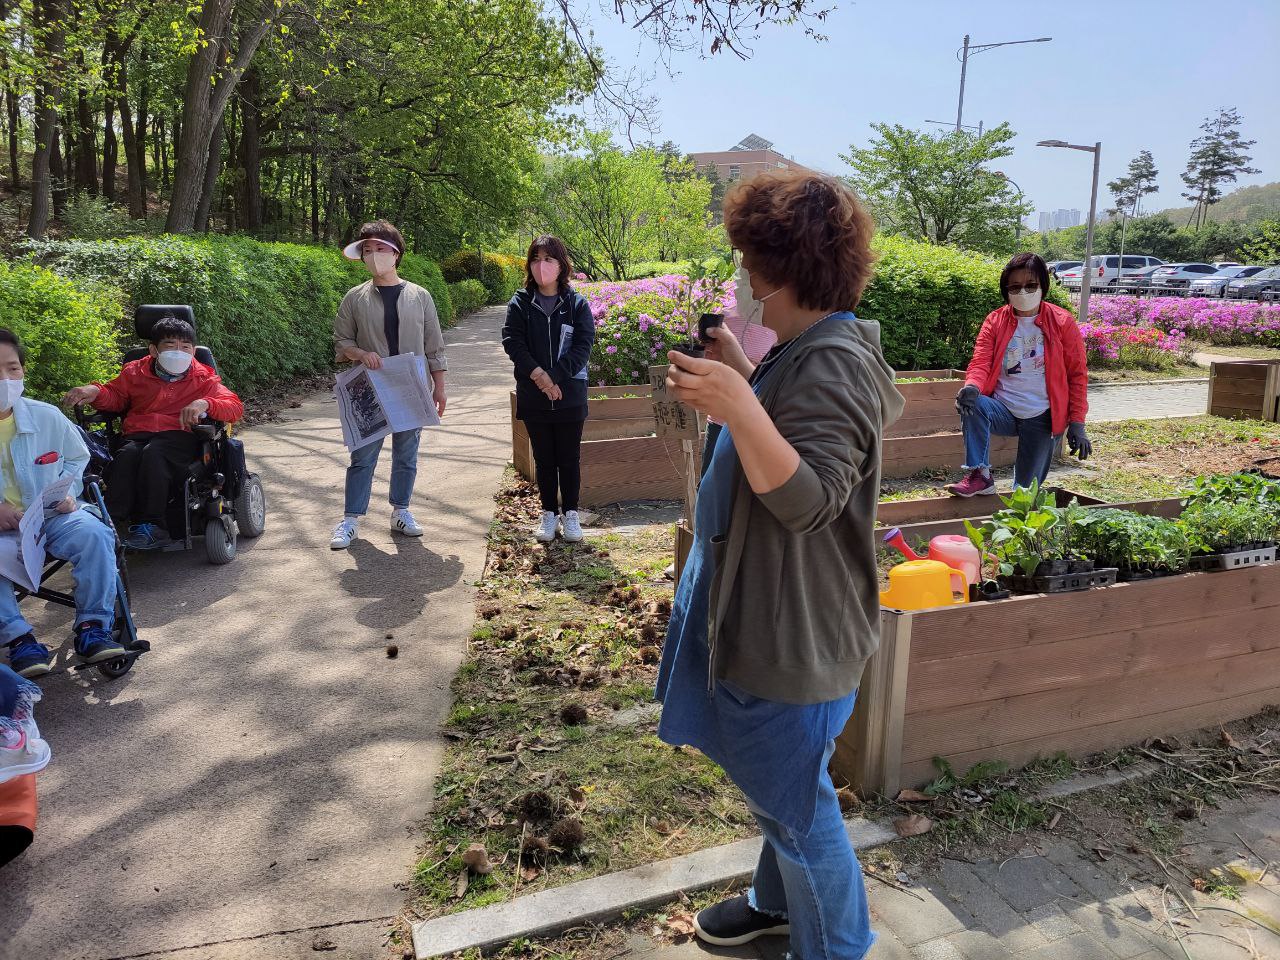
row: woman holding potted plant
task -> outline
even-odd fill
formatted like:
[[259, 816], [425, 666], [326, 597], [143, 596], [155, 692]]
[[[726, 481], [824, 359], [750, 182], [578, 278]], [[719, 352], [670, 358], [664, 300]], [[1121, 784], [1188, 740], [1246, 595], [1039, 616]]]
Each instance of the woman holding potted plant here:
[[1070, 451], [1084, 461], [1093, 451], [1085, 430], [1088, 380], [1085, 343], [1071, 312], [1043, 300], [1049, 285], [1048, 267], [1040, 256], [1024, 252], [1010, 259], [998, 281], [1005, 305], [991, 313], [982, 324], [964, 385], [956, 396], [956, 407], [961, 416], [965, 447], [964, 479], [945, 488], [957, 497], [995, 494], [996, 490], [990, 467], [990, 439], [992, 435], [1018, 437], [1014, 483], [1023, 488], [1046, 481], [1059, 438], [1065, 431]]
[[694, 923], [699, 938], [715, 945], [738, 945], [768, 934], [790, 934], [793, 955], [804, 960], [862, 960], [874, 942], [861, 872], [847, 836], [827, 764], [853, 708], [863, 667], [879, 643], [878, 573], [872, 531], [879, 488], [882, 430], [900, 415], [904, 404], [881, 352], [879, 326], [852, 313], [871, 274], [873, 224], [847, 186], [836, 178], [804, 171], [770, 171], [732, 188], [723, 205], [728, 239], [741, 254], [736, 307], [742, 317], [776, 331], [779, 343], [757, 365], [718, 327], [708, 334], [721, 342], [720, 361], [671, 352], [668, 385], [678, 399], [722, 423], [697, 500], [694, 543], [678, 587], [655, 695], [664, 703], [658, 735], [668, 743], [692, 745], [720, 764], [743, 792], [766, 838], [749, 892], [700, 911]]
[[569, 286], [572, 264], [565, 244], [558, 238], [546, 234], [533, 241], [526, 256], [525, 285], [511, 297], [502, 334], [502, 346], [514, 365], [517, 417], [523, 420], [531, 441], [542, 508], [541, 522], [534, 536], [543, 543], [554, 540], [563, 510], [563, 539], [572, 543], [584, 538], [578, 513], [581, 438], [588, 410], [587, 365], [596, 332], [588, 300]]

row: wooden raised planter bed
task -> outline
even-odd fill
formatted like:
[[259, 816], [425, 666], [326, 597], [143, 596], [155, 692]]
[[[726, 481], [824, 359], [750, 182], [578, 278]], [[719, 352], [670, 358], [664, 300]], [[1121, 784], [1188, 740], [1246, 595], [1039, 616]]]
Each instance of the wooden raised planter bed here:
[[965, 371], [953, 369], [940, 370], [902, 371], [896, 374], [898, 378], [928, 378], [928, 382], [898, 383], [897, 388], [907, 402], [902, 415], [888, 430], [885, 438], [917, 436], [956, 431], [959, 425], [959, 417], [955, 409], [955, 397], [965, 377]]
[[1213, 362], [1211, 368], [1208, 407], [1208, 414], [1238, 419], [1280, 420], [1280, 360], [1245, 360], [1229, 362]]
[[[1122, 584], [1077, 593], [1042, 595], [916, 611], [881, 611], [882, 645], [866, 667], [856, 712], [837, 743], [834, 768], [862, 791], [894, 796], [899, 788], [923, 786], [935, 777], [934, 756], [944, 757], [961, 773], [982, 760], [1001, 760], [1015, 767], [1059, 751], [1078, 756], [1246, 717], [1280, 700], [1280, 563], [1217, 573], [1194, 573]], [[1156, 502], [1152, 509], [1168, 512], [1167, 502]]]
[[[582, 480], [580, 503], [582, 507], [596, 507], [619, 501], [648, 499], [675, 500], [684, 496], [681, 443], [677, 440], [662, 440], [654, 436], [655, 427], [649, 386], [645, 385], [590, 388], [588, 418], [584, 426], [581, 460]], [[536, 480], [534, 462], [529, 438], [523, 422], [516, 418], [515, 391], [510, 394], [512, 433], [512, 461], [518, 473], [527, 480]]]

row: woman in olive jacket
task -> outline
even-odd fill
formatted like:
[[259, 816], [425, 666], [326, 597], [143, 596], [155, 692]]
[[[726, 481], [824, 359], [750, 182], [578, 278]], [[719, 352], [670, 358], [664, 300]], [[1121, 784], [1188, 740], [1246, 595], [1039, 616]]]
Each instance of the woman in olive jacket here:
[[568, 285], [572, 267], [564, 242], [546, 234], [532, 242], [526, 258], [525, 288], [518, 290], [509, 303], [502, 335], [503, 348], [515, 366], [517, 417], [524, 422], [532, 444], [543, 514], [535, 536], [542, 542], [554, 541], [562, 509], [564, 540], [577, 543], [583, 536], [578, 513], [581, 438], [588, 409], [587, 363], [595, 336], [595, 324], [587, 300]]

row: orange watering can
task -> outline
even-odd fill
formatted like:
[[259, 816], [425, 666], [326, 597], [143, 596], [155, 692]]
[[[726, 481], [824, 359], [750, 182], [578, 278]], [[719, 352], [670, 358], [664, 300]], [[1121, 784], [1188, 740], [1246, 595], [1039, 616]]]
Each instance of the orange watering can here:
[[[981, 582], [982, 559], [979, 552], [967, 536], [951, 535], [938, 535], [929, 540], [928, 559], [938, 561], [949, 567], [963, 571], [968, 584], [976, 584]], [[910, 561], [925, 559], [916, 554], [907, 543], [899, 528], [893, 528], [886, 533], [883, 539], [884, 543], [895, 548]]]
[[889, 571], [889, 588], [880, 594], [881, 606], [902, 610], [911, 610], [938, 607], [969, 602], [968, 581], [964, 572], [936, 560], [921, 559], [908, 561], [897, 565]]

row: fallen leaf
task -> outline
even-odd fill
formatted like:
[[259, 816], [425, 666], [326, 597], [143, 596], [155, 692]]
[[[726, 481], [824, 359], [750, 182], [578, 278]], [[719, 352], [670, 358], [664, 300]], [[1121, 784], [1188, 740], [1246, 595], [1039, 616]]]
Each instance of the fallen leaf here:
[[312, 950], [320, 952], [329, 951], [334, 951], [338, 948], [336, 943], [321, 936], [317, 935], [313, 940], [311, 946]]
[[660, 819], [652, 822], [651, 826], [654, 831], [660, 835], [665, 836], [669, 835], [673, 832], [673, 828], [668, 821]]
[[523, 882], [531, 882], [539, 878], [543, 872], [541, 868], [534, 866], [521, 867], [520, 875]]
[[689, 913], [680, 913], [668, 917], [666, 921], [667, 930], [677, 938], [694, 936], [695, 930], [693, 916]]
[[466, 894], [469, 884], [469, 870], [465, 868], [460, 872], [455, 884], [454, 895], [454, 899], [462, 899]]
[[1220, 740], [1223, 746], [1232, 749], [1238, 749], [1239, 745], [1229, 732], [1224, 729], [1220, 730]]
[[920, 814], [913, 814], [907, 817], [901, 818], [893, 821], [894, 828], [898, 835], [904, 838], [922, 835], [931, 831], [934, 825], [930, 819]]
[[897, 797], [897, 802], [932, 802], [936, 798], [922, 792], [911, 789], [902, 789]]
[[838, 801], [842, 813], [848, 813], [856, 809], [859, 803], [857, 795], [851, 790], [847, 788], [842, 788], [836, 792]]
[[587, 800], [587, 792], [583, 789], [576, 787], [571, 787], [568, 792], [569, 799], [574, 806], [580, 809], [586, 806]]
[[1110, 848], [1103, 845], [1099, 845], [1092, 848], [1092, 851], [1104, 862], [1108, 861], [1115, 856], [1115, 852]]
[[492, 872], [492, 866], [485, 846], [481, 843], [472, 843], [464, 853], [462, 858], [463, 862], [471, 872], [480, 875], [484, 875]]

